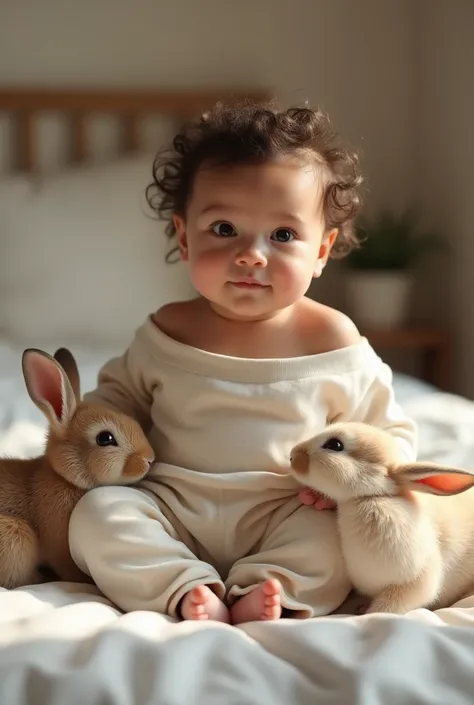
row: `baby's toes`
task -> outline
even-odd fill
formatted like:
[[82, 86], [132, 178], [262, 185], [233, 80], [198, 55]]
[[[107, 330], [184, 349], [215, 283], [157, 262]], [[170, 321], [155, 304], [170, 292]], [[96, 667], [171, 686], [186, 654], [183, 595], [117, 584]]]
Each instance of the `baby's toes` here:
[[195, 618], [196, 617], [200, 617], [204, 615], [205, 611], [205, 604], [195, 603], [192, 606], [192, 612]]
[[280, 599], [280, 595], [278, 594], [273, 594], [271, 595], [266, 595], [265, 598], [264, 603], [265, 607], [270, 607], [279, 606], [281, 601]]
[[264, 605], [263, 614], [264, 619], [269, 621], [278, 620], [281, 615], [281, 606], [278, 600], [278, 604], [274, 605]]

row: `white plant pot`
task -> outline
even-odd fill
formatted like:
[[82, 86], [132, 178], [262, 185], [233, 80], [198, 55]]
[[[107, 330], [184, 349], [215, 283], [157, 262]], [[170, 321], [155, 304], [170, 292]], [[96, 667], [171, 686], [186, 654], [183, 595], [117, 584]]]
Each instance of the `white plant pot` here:
[[356, 323], [369, 328], [386, 329], [393, 329], [401, 326], [406, 322], [412, 283], [412, 279], [410, 275], [404, 272], [378, 271], [349, 271], [347, 283], [348, 287], [348, 297], [352, 315]]

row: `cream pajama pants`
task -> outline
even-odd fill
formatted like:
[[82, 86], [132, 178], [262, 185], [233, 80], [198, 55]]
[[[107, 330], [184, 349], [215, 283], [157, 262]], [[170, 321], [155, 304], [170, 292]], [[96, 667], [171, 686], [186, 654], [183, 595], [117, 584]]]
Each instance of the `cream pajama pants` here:
[[177, 617], [179, 602], [189, 590], [200, 584], [209, 585], [219, 597], [230, 603], [268, 578], [280, 579], [283, 590], [283, 606], [307, 617], [329, 614], [343, 602], [350, 590], [342, 559], [334, 511], [317, 512], [313, 507], [302, 506], [296, 496], [282, 489], [258, 491], [248, 479], [258, 480], [253, 473], [208, 474], [180, 469], [179, 478], [173, 477], [173, 467], [159, 464], [153, 474], [160, 482], [147, 481], [140, 489], [125, 487], [105, 487], [90, 491], [79, 502], [72, 515], [70, 525], [70, 547], [73, 558], [84, 573], [90, 575], [101, 591], [124, 611], [151, 610]]

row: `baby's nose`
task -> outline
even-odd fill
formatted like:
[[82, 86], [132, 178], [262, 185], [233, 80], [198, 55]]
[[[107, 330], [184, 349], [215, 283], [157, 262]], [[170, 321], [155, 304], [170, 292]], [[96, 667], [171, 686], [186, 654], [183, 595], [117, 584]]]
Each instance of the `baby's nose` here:
[[236, 259], [238, 264], [242, 266], [261, 267], [266, 266], [268, 261], [263, 248], [259, 247], [256, 243], [250, 243], [239, 252]]
[[298, 446], [293, 449], [290, 458], [290, 463], [293, 470], [297, 473], [303, 475], [308, 473], [309, 467], [309, 455], [307, 449], [303, 446]]

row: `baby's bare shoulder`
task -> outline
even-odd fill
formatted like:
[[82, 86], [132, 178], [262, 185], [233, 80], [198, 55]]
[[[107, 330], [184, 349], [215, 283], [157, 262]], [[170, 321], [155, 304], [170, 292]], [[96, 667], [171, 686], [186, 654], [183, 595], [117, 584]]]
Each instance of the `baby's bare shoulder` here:
[[302, 310], [302, 321], [308, 346], [314, 350], [314, 354], [321, 352], [327, 352], [351, 346], [355, 344], [361, 340], [360, 333], [352, 320], [342, 312], [314, 301], [307, 299]]
[[198, 311], [199, 302], [194, 299], [190, 300], [169, 303], [162, 306], [152, 315], [152, 319], [155, 324], [162, 332], [176, 340], [182, 342], [186, 340], [190, 325], [196, 318]]

